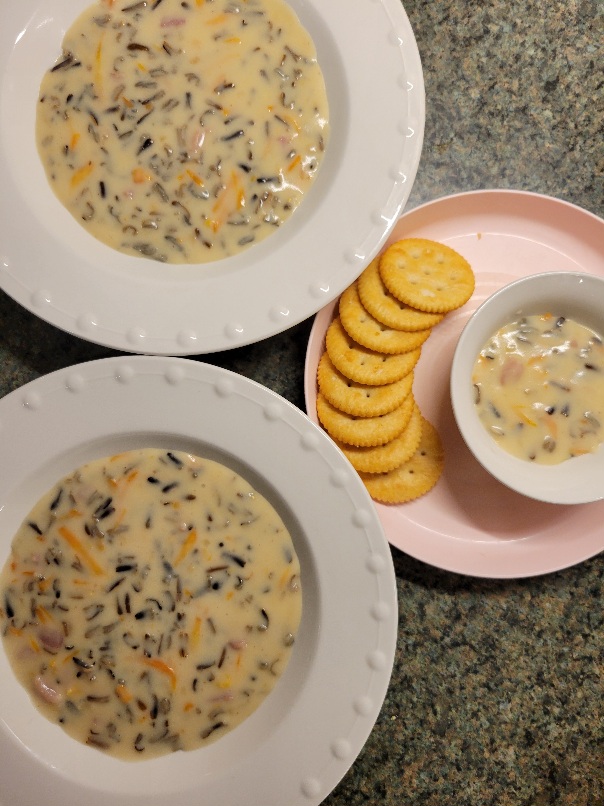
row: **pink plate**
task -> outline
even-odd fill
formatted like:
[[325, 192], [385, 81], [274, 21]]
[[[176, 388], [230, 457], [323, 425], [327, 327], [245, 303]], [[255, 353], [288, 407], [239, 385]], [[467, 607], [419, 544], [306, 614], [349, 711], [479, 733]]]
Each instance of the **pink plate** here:
[[[445, 471], [433, 491], [413, 502], [398, 506], [375, 504], [390, 544], [414, 557], [439, 568], [478, 577], [499, 578], [520, 578], [553, 572], [581, 562], [604, 550], [604, 501], [574, 506], [540, 503], [513, 492], [485, 472], [465, 446], [454, 420], [449, 395], [450, 369], [456, 342], [469, 315], [494, 291], [519, 277], [546, 271], [581, 271], [604, 275], [604, 220], [580, 208], [557, 199], [526, 192], [491, 190], [465, 193], [442, 198], [417, 208], [399, 218], [387, 243], [410, 236], [431, 238], [450, 245], [470, 261], [476, 275], [476, 289], [471, 301], [438, 324], [425, 344], [415, 372], [414, 394], [423, 414], [437, 427], [445, 448]], [[324, 335], [334, 313], [336, 301], [320, 311], [315, 318], [308, 345], [305, 370], [305, 398], [308, 415], [316, 422], [316, 369], [324, 347]]]

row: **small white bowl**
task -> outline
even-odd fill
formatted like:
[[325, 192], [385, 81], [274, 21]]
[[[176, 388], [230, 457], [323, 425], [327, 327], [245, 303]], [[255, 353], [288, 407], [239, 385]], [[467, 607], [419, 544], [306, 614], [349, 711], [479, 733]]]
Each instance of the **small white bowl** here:
[[450, 382], [451, 399], [454, 415], [461, 434], [469, 449], [488, 472], [513, 490], [539, 501], [562, 504], [580, 504], [604, 499], [604, 444], [598, 451], [570, 459], [555, 465], [544, 465], [517, 458], [500, 447], [483, 426], [476, 411], [472, 381], [472, 371], [479, 352], [490, 337], [501, 327], [521, 313], [525, 315], [547, 311], [572, 318], [604, 336], [604, 277], [578, 272], [547, 272], [526, 277], [511, 283], [494, 293], [473, 314], [462, 331], [453, 358]]

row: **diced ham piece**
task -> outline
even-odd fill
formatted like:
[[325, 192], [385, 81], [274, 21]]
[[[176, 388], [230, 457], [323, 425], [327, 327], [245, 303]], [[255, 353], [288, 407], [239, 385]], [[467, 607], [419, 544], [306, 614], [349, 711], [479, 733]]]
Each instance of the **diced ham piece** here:
[[234, 694], [230, 691], [225, 692], [211, 697], [210, 696], [209, 701], [213, 703], [224, 702], [228, 702], [234, 700]]
[[59, 705], [63, 699], [62, 693], [47, 683], [41, 676], [37, 676], [34, 680], [33, 688], [36, 694], [44, 701], [52, 705]]
[[514, 356], [510, 356], [505, 361], [501, 369], [500, 378], [500, 383], [505, 386], [507, 383], [512, 382], [520, 378], [524, 371], [524, 365], [520, 358]]
[[161, 23], [161, 27], [163, 28], [176, 27], [184, 24], [187, 21], [183, 18], [171, 17], [167, 17], [162, 19]]
[[38, 631], [37, 636], [44, 648], [50, 651], [57, 651], [63, 646], [64, 636], [62, 629], [57, 627], [45, 626]]

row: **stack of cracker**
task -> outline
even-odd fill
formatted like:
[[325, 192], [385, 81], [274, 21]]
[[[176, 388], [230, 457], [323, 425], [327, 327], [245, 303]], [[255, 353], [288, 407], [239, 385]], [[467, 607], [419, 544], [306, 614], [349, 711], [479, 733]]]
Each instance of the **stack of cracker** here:
[[450, 312], [464, 305], [474, 292], [475, 278], [469, 263], [450, 247], [426, 239], [408, 238], [394, 243], [368, 265], [356, 281], [341, 294], [336, 316], [327, 330], [325, 349], [318, 366], [317, 414], [322, 425], [359, 473], [373, 499], [386, 503], [402, 503], [420, 497], [434, 486], [442, 473], [444, 454], [438, 431], [422, 414], [413, 395], [414, 367], [420, 358], [422, 347], [434, 327]]

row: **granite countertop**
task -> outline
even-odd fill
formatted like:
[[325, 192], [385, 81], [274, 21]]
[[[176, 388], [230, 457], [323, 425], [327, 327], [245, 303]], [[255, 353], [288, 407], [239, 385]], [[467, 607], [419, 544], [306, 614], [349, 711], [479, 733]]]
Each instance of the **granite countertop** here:
[[[481, 580], [436, 570], [392, 548], [399, 596], [399, 635], [391, 683], [378, 721], [358, 759], [325, 802], [326, 806], [546, 806], [603, 806], [604, 798], [604, 554], [557, 573], [520, 581]], [[604, 90], [602, 82], [604, 10], [601, 0], [487, 0], [483, 4], [452, 0], [408, 0], [404, 4], [415, 33], [423, 63], [427, 102], [424, 152], [407, 209], [449, 193], [486, 188], [511, 188], [552, 195], [604, 216]], [[71, 364], [116, 354], [105, 348], [91, 345], [41, 322], [0, 292], [0, 397], [40, 375]], [[312, 323], [310, 319], [283, 334], [251, 346], [198, 359], [231, 369], [261, 382], [303, 408], [303, 370], [306, 344]]]

